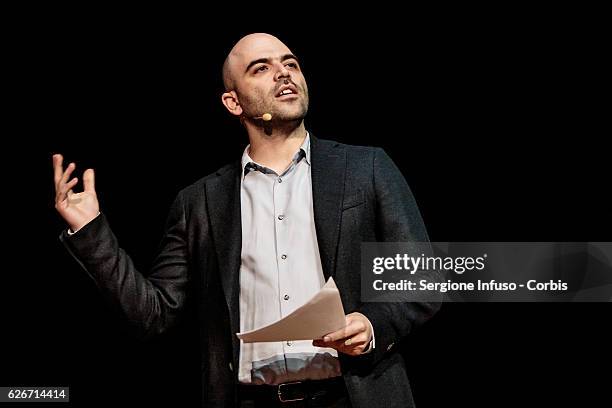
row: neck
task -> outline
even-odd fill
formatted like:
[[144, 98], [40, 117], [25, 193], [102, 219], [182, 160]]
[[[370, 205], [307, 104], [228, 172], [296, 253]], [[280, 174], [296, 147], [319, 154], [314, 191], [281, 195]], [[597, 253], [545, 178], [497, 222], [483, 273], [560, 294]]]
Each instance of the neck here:
[[306, 132], [303, 120], [295, 125], [288, 125], [284, 127], [274, 127], [270, 129], [266, 129], [250, 124], [246, 125], [250, 143], [249, 155], [254, 161], [263, 165], [275, 171], [279, 174], [288, 167], [296, 152], [302, 144], [306, 136]]

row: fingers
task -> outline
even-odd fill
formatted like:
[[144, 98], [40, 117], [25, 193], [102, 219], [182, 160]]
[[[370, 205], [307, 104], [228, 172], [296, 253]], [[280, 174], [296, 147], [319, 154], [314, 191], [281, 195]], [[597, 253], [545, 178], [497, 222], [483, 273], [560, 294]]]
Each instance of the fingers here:
[[352, 337], [347, 339], [343, 339], [333, 342], [325, 342], [322, 340], [314, 340], [312, 344], [316, 347], [332, 348], [342, 353], [350, 355], [355, 356], [362, 354], [369, 344], [370, 340], [368, 334], [364, 332]]
[[75, 177], [67, 183], [61, 184], [60, 188], [57, 193], [57, 195], [56, 204], [63, 201], [68, 197], [68, 193], [78, 182], [78, 178]]
[[[76, 163], [70, 163], [64, 172], [63, 167], [63, 156], [60, 154], [54, 154], [52, 157], [53, 161], [54, 175], [54, 179], [56, 190], [56, 201], [63, 201], [71, 193], [71, 189], [75, 186], [79, 179], [73, 179], [68, 183], [69, 179], [76, 167]], [[87, 169], [83, 174], [84, 191], [95, 193], [95, 174], [93, 169]]]
[[367, 331], [367, 328], [363, 321], [357, 320], [351, 320], [347, 318], [347, 326], [335, 332], [329, 334], [325, 336], [323, 340], [328, 342], [332, 342], [351, 337], [363, 331]]
[[[58, 182], [56, 184], [56, 203], [63, 201], [66, 197], [67, 191], [71, 189], [75, 184], [74, 179], [69, 182], [74, 184], [68, 187], [67, 181], [70, 176], [74, 170], [76, 166], [74, 163], [70, 163], [66, 170], [61, 175]], [[60, 154], [60, 158], [56, 160], [56, 170], [59, 166], [61, 172], [61, 165], [62, 159]]]
[[60, 180], [62, 176], [63, 170], [62, 166], [63, 160], [63, 156], [60, 154], [56, 154], [52, 156], [53, 161], [54, 177], [54, 183], [56, 187], [57, 187]]
[[344, 345], [347, 346], [354, 346], [352, 347], [364, 345], [367, 343], [369, 343], [370, 339], [368, 333], [365, 331], [353, 336], [339, 341]]
[[62, 165], [63, 163], [63, 156], [60, 154], [56, 154], [52, 156], [53, 161], [54, 175], [54, 181], [56, 189], [56, 192], [60, 190], [61, 184], [65, 184], [76, 167], [75, 163], [70, 163], [65, 172]]
[[95, 192], [95, 174], [93, 169], [88, 169], [84, 172], [83, 179], [84, 187], [84, 191], [91, 192]]
[[371, 333], [369, 320], [363, 315], [357, 312], [346, 315], [346, 326], [338, 331], [325, 335], [323, 339], [314, 340], [312, 344], [318, 347], [328, 347], [333, 348], [340, 352], [351, 355], [359, 355], [365, 350], [371, 340]]
[[60, 185], [63, 184], [64, 184], [68, 181], [70, 176], [75, 169], [76, 168], [76, 164], [74, 163], [70, 163], [62, 175], [61, 179], [60, 180]]
[[323, 339], [319, 339], [313, 340], [313, 345], [319, 347], [328, 347], [336, 349], [347, 347], [351, 348], [369, 343], [370, 337], [368, 333], [364, 331], [352, 336], [334, 341], [327, 342]]

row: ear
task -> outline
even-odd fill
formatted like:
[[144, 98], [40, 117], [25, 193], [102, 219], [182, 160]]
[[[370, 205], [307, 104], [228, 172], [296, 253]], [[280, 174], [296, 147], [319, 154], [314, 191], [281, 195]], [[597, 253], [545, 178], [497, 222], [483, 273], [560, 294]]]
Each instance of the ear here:
[[240, 116], [243, 111], [238, 99], [238, 97], [235, 91], [229, 91], [222, 94], [222, 103], [230, 113], [236, 116]]

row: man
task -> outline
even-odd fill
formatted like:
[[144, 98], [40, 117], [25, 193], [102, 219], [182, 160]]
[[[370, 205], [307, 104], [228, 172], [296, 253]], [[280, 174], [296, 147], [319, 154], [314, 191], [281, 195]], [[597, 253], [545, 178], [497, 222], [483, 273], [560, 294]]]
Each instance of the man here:
[[[226, 166], [181, 191], [172, 205], [160, 251], [151, 272], [145, 276], [136, 270], [129, 256], [121, 249], [97, 203], [93, 169], [84, 171], [84, 192], [74, 193], [77, 178], [70, 179], [75, 163], [63, 170], [61, 154], [53, 156], [56, 188], [56, 208], [71, 228], [60, 236], [66, 247], [96, 282], [106, 296], [144, 337], [164, 332], [178, 319], [188, 295], [196, 297], [202, 345], [202, 388], [204, 406], [319, 406], [388, 407], [413, 405], [404, 361], [393, 345], [436, 311], [437, 305], [426, 303], [364, 303], [360, 301], [360, 244], [369, 241], [427, 241], [426, 231], [410, 189], [394, 164], [381, 149], [346, 145], [316, 138], [305, 130], [304, 120], [308, 107], [308, 88], [298, 60], [282, 42], [269, 34], [251, 34], [241, 39], [229, 53], [223, 67], [224, 93], [221, 100], [229, 112], [242, 120], [250, 141], [240, 161]], [[234, 333], [256, 328], [286, 316], [314, 295], [329, 277], [335, 277], [347, 315], [345, 327], [314, 341], [242, 344]]]

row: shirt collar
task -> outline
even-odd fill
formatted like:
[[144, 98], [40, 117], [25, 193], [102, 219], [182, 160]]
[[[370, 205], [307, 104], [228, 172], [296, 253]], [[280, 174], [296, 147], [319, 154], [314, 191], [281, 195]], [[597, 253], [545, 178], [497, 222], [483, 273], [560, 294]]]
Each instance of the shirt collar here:
[[[249, 152], [250, 144], [245, 147], [242, 157], [241, 162], [243, 173], [243, 177], [247, 174], [251, 167], [256, 168], [264, 173], [273, 172], [273, 171], [253, 161], [248, 152]], [[294, 156], [293, 161], [297, 163], [303, 157], [308, 165], [312, 164], [311, 163], [310, 146], [310, 137], [308, 131], [304, 140], [302, 144], [299, 149]], [[246, 167], [249, 166], [249, 169]]]

